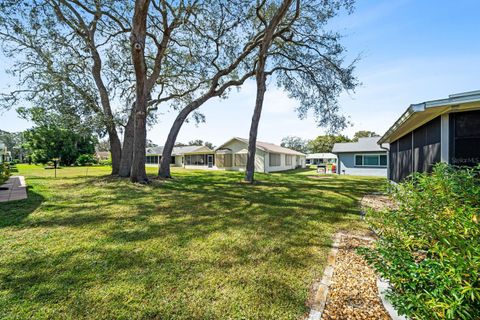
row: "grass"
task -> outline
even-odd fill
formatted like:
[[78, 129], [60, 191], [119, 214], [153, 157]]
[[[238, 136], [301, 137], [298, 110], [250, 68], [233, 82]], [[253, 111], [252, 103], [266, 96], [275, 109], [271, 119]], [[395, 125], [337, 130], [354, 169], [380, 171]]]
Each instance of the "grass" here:
[[[148, 186], [134, 185], [125, 180], [109, 177], [107, 167], [64, 168], [57, 171], [58, 179], [53, 178], [54, 172], [38, 166], [18, 165], [19, 174], [24, 175], [29, 186], [28, 200], [0, 204], [0, 319], [49, 318], [76, 319], [88, 318], [109, 319], [298, 319], [308, 311], [306, 304], [311, 284], [321, 276], [331, 241], [331, 235], [338, 229], [364, 229], [358, 217], [357, 200], [365, 193], [378, 190], [382, 179], [339, 176], [329, 179], [312, 179], [313, 169], [266, 175], [258, 174], [259, 183], [252, 186], [242, 183], [242, 174], [236, 172], [173, 170], [176, 179], [169, 181], [155, 181]], [[148, 168], [153, 175], [155, 168]]]

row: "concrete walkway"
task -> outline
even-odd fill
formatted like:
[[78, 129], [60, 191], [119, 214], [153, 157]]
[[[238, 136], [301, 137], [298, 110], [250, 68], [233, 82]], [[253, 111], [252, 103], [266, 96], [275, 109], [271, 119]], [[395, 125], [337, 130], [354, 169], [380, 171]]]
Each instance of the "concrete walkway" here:
[[[25, 180], [23, 176], [11, 176], [7, 182], [0, 186], [0, 202], [4, 202], [11, 201], [26, 199], [27, 197], [27, 192], [26, 187]], [[3, 190], [3, 188], [8, 188], [7, 190]]]

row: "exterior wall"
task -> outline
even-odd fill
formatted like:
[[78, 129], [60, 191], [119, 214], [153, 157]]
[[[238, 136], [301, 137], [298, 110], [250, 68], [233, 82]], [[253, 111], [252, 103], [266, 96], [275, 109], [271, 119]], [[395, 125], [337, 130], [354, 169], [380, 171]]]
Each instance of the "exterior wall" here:
[[[291, 155], [292, 157], [292, 164], [287, 166], [286, 161], [286, 154], [280, 154], [280, 166], [271, 166], [269, 165], [270, 161], [270, 154], [272, 153], [266, 153], [265, 160], [265, 172], [275, 172], [296, 169], [294, 168], [300, 167], [305, 168], [306, 166], [306, 158], [305, 156], [301, 156]], [[298, 159], [296, 158], [299, 157]]]
[[172, 163], [172, 166], [181, 167], [183, 166], [184, 160], [184, 156], [182, 155], [178, 155], [176, 156], [175, 157], [175, 162], [174, 166]]
[[338, 162], [337, 173], [342, 174], [364, 176], [372, 176], [387, 177], [387, 166], [376, 166], [372, 167], [356, 166], [355, 163], [355, 154], [386, 154], [386, 152], [357, 152], [353, 153], [338, 153]]

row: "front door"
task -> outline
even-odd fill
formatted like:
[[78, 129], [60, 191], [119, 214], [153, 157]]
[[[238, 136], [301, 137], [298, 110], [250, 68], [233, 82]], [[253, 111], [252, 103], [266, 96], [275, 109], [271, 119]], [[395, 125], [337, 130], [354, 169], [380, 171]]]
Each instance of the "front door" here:
[[207, 154], [207, 164], [209, 168], [213, 167], [213, 155], [209, 154], [208, 156]]

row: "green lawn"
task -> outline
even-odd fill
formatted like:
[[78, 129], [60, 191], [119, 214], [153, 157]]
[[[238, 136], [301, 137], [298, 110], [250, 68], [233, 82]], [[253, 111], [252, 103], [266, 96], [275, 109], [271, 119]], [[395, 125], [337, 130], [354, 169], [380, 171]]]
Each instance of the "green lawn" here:
[[[29, 200], [0, 204], [0, 319], [48, 318], [79, 319], [84, 318], [117, 319], [298, 319], [308, 311], [306, 304], [311, 283], [321, 276], [333, 233], [339, 229], [360, 229], [365, 227], [359, 222], [357, 201], [363, 193], [379, 190], [382, 179], [339, 176], [331, 179], [312, 179], [313, 171], [300, 171], [256, 176], [261, 182], [253, 186], [241, 183], [242, 173], [174, 169], [175, 180], [155, 181], [149, 186], [134, 185], [125, 180], [109, 177], [107, 167], [67, 168], [58, 170], [58, 179], [53, 178], [54, 171], [35, 166], [18, 165], [19, 173], [27, 177]], [[155, 168], [149, 168], [149, 173], [154, 174]]]

